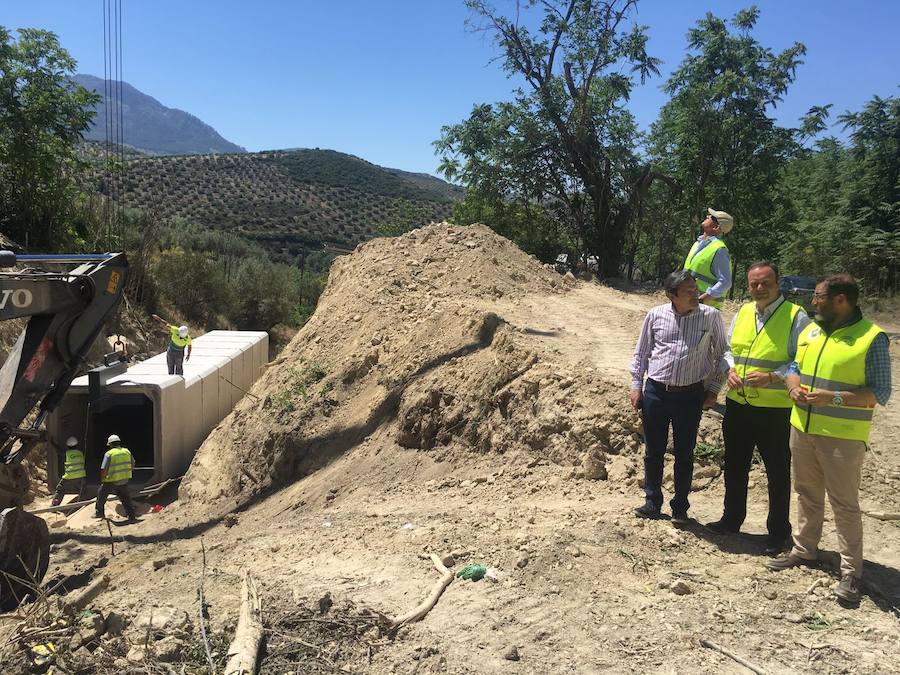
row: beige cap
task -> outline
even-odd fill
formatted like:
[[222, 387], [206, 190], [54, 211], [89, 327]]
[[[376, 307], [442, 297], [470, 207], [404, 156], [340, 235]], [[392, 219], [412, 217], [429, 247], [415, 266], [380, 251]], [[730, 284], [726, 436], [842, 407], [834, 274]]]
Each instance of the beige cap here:
[[718, 222], [722, 234], [727, 234], [733, 229], [733, 217], [726, 212], [715, 210], [711, 208], [708, 208], [708, 214], [716, 218]]

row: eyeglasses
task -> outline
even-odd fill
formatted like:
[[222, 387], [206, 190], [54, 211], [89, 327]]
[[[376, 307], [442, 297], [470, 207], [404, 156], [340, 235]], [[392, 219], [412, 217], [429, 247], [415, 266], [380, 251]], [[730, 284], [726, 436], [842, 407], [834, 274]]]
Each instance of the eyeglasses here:
[[714, 222], [718, 225], [719, 223], [718, 218], [712, 215], [707, 216]]
[[746, 400], [754, 399], [759, 397], [759, 392], [757, 388], [751, 387], [749, 389], [749, 393], [745, 390], [744, 386], [742, 386], [736, 390], [735, 390], [737, 394]]

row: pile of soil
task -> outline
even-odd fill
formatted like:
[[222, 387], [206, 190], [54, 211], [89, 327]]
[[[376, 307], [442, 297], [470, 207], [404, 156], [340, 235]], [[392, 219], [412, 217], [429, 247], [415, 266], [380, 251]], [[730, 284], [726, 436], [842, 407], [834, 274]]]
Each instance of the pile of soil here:
[[[559, 275], [484, 226], [456, 227], [445, 223], [429, 226], [393, 239], [378, 239], [360, 246], [353, 255], [337, 260], [315, 314], [229, 417], [213, 431], [199, 451], [181, 487], [179, 498], [193, 504], [221, 501], [244, 503], [271, 487], [289, 483], [316, 470], [375, 435], [398, 447], [423, 451], [440, 460], [465, 461], [467, 456], [524, 453], [583, 471], [592, 478], [635, 478], [634, 461], [617, 461], [614, 456], [638, 454], [641, 442], [640, 420], [627, 404], [620, 377], [598, 371], [592, 364], [593, 355], [586, 351], [581, 362], [569, 363], [554, 357], [554, 349], [533, 340], [554, 332], [513, 324], [496, 312], [497, 303], [516, 308], [528, 296], [554, 297], [572, 291], [579, 282]], [[621, 358], [628, 362], [633, 345], [620, 344]]]

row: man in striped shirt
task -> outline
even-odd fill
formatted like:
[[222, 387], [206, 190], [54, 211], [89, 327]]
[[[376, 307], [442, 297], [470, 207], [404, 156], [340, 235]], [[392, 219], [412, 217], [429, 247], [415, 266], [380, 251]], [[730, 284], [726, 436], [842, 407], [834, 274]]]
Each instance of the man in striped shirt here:
[[644, 504], [634, 510], [639, 517], [659, 518], [663, 500], [662, 487], [663, 466], [670, 425], [672, 429], [675, 460], [674, 467], [675, 494], [670, 502], [673, 524], [688, 524], [689, 497], [693, 471], [693, 452], [703, 408], [713, 406], [724, 381], [722, 359], [726, 345], [724, 326], [719, 312], [710, 306], [700, 304], [697, 285], [689, 271], [681, 270], [669, 275], [663, 284], [670, 303], [651, 308], [644, 321], [631, 367], [632, 380], [630, 396], [632, 406], [642, 413], [645, 439]]

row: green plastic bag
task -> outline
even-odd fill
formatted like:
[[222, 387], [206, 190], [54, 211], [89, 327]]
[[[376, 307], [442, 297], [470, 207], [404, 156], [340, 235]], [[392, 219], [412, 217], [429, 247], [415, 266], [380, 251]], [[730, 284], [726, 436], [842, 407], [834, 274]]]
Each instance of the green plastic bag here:
[[477, 581], [484, 577], [488, 569], [486, 565], [477, 563], [467, 565], [456, 574], [457, 577], [468, 580]]

